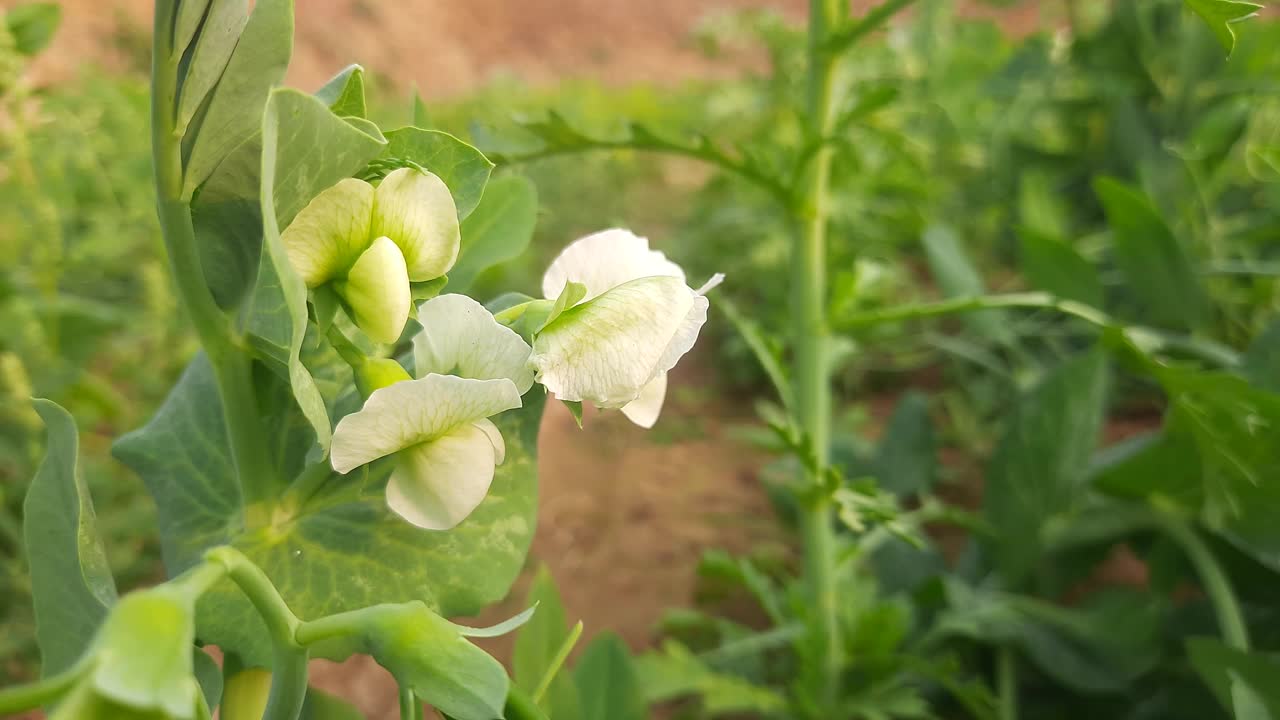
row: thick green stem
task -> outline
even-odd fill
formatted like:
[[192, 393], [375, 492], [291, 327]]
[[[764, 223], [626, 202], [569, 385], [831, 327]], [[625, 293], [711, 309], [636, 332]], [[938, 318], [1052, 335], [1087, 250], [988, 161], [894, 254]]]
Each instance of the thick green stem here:
[[998, 714], [999, 720], [1016, 720], [1018, 716], [1018, 696], [1016, 662], [1016, 657], [1013, 649], [1007, 646], [999, 649], [997, 653], [996, 664], [996, 674], [998, 701]]
[[1246, 651], [1250, 648], [1247, 626], [1237, 597], [1226, 573], [1208, 546], [1191, 525], [1184, 518], [1172, 511], [1156, 510], [1160, 523], [1167, 536], [1180, 546], [1187, 556], [1200, 578], [1202, 586], [1214, 609], [1224, 643], [1231, 647]]
[[268, 702], [262, 720], [296, 720], [299, 716], [306, 697], [308, 681], [308, 651], [304, 648], [275, 644], [273, 656], [272, 681]]
[[[826, 246], [829, 211], [829, 187], [833, 148], [825, 143], [813, 156], [800, 200], [803, 221], [791, 258], [792, 307], [796, 380], [795, 391], [797, 421], [810, 443], [814, 461], [807, 480], [811, 486], [820, 485], [828, 460], [831, 407], [826, 306]], [[841, 665], [836, 586], [836, 558], [831, 499], [818, 492], [802, 516], [805, 576], [815, 616], [810, 639], [817, 665], [810, 673], [819, 713], [829, 713], [834, 706]], [[825, 49], [829, 34], [844, 11], [838, 0], [810, 0], [808, 92], [808, 118], [813, 138], [827, 138], [836, 119], [834, 57]]]
[[399, 696], [400, 716], [401, 720], [421, 720], [421, 712], [416, 702], [412, 689], [408, 687], [401, 687], [399, 691]]
[[189, 202], [183, 196], [183, 172], [181, 154], [181, 139], [174, 134], [174, 111], [177, 92], [177, 61], [171, 58], [172, 34], [176, 4], [173, 0], [157, 0], [154, 18], [151, 113], [152, 147], [159, 219], [171, 272], [182, 304], [214, 370], [238, 477], [246, 505], [261, 500], [261, 492], [273, 485], [268, 479], [274, 473], [266, 447], [267, 433], [262, 425], [252, 380], [252, 359], [233, 332], [228, 318], [217, 305], [206, 283], [195, 239]]

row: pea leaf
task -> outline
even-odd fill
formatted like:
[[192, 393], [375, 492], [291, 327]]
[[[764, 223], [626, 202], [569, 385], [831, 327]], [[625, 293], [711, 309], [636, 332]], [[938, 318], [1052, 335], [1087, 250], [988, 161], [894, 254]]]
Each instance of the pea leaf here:
[[1102, 352], [1095, 350], [1072, 359], [1050, 372], [1039, 385], [1019, 399], [1008, 416], [1006, 427], [988, 467], [983, 501], [985, 518], [1002, 533], [990, 542], [998, 565], [1009, 583], [1017, 584], [1034, 565], [1041, 551], [1044, 527], [1050, 519], [1073, 512], [1086, 490], [1087, 469], [1097, 441], [1105, 409], [1108, 369]]
[[633, 663], [627, 647], [619, 636], [611, 632], [599, 634], [587, 647], [578, 661], [574, 675], [580, 698], [581, 720], [643, 720], [646, 715], [646, 706]]
[[[981, 278], [964, 249], [958, 236], [952, 228], [941, 225], [935, 225], [928, 228], [921, 237], [932, 276], [946, 297], [978, 296], [985, 294], [986, 288]], [[1001, 311], [986, 310], [966, 314], [965, 321], [974, 332], [988, 339], [1008, 344], [1014, 339]]]
[[933, 484], [937, 466], [936, 446], [927, 397], [912, 390], [901, 397], [886, 427], [873, 462], [877, 479], [883, 488], [899, 495], [910, 495], [927, 491]]
[[1275, 393], [1280, 393], [1280, 317], [1273, 320], [1260, 334], [1256, 336], [1244, 355], [1242, 371], [1245, 377], [1257, 388]]
[[1131, 290], [1155, 323], [1170, 327], [1189, 330], [1199, 327], [1208, 320], [1209, 310], [1208, 302], [1190, 258], [1144, 193], [1113, 178], [1101, 177], [1094, 180], [1094, 188], [1103, 205], [1111, 230], [1113, 255]]
[[[406, 523], [387, 508], [382, 488], [390, 469], [384, 462], [329, 481], [336, 494], [324, 494], [299, 507], [277, 507], [246, 515], [235, 479], [214, 378], [206, 358], [196, 358], [149, 424], [117, 441], [114, 454], [140, 475], [156, 502], [165, 567], [172, 576], [197, 562], [205, 549], [220, 544], [233, 544], [263, 568], [289, 605], [303, 620], [374, 604], [421, 600], [441, 615], [473, 614], [504, 596], [521, 567], [532, 536], [536, 507], [536, 436], [546, 395], [527, 393], [524, 408], [494, 417], [506, 444], [506, 460], [497, 469], [488, 497], [460, 526], [448, 532], [424, 531]], [[199, 602], [197, 638], [241, 655], [249, 666], [270, 666], [270, 646], [265, 628], [247, 600], [230, 584], [219, 585]], [[282, 436], [306, 429], [306, 421], [291, 403], [272, 424]]]
[[[291, 55], [293, 32], [293, 0], [258, 0], [209, 99], [207, 110], [187, 131], [195, 133], [185, 165], [183, 194], [189, 198], [232, 150], [256, 133], [271, 89], [282, 81]], [[213, 9], [222, 4], [231, 4], [226, 0], [220, 0]]]
[[[1235, 687], [1240, 683], [1244, 683], [1255, 692], [1260, 703], [1267, 714], [1253, 717], [1280, 718], [1280, 663], [1270, 656], [1254, 652], [1249, 652], [1230, 647], [1215, 638], [1190, 638], [1186, 644], [1188, 656], [1192, 666], [1205, 682], [1225, 709], [1238, 711]], [[1237, 712], [1238, 719], [1246, 716]]]
[[1236, 40], [1233, 24], [1255, 16], [1263, 6], [1255, 3], [1236, 0], [1184, 0], [1185, 6], [1200, 16], [1229, 55], [1233, 52]]
[[337, 117], [318, 99], [296, 90], [280, 89], [272, 92], [263, 121], [261, 174], [264, 245], [257, 280], [243, 317], [252, 343], [263, 356], [286, 368], [294, 396], [314, 430], [320, 450], [326, 453], [332, 430], [324, 401], [300, 355], [307, 328], [307, 288], [290, 264], [279, 233], [316, 194], [359, 170], [382, 149], [383, 142]]
[[8, 31], [13, 38], [15, 48], [21, 55], [32, 56], [45, 48], [51, 40], [61, 20], [61, 7], [55, 2], [34, 2], [15, 7], [3, 13], [3, 20]]
[[49, 430], [45, 456], [28, 489], [23, 508], [23, 531], [31, 577], [37, 639], [43, 660], [42, 676], [49, 677], [70, 667], [81, 655], [118, 596], [98, 534], [96, 518], [88, 489], [78, 469], [78, 437], [74, 420], [62, 407], [48, 400], [38, 399], [33, 404]]
[[179, 4], [177, 18], [174, 25], [173, 58], [180, 58], [184, 54], [196, 35], [206, 17], [209, 6], [211, 0], [184, 0]]
[[[514, 684], [531, 695], [536, 689], [570, 633], [565, 611], [555, 581], [545, 566], [540, 567], [527, 596], [525, 605], [538, 607], [533, 617], [516, 634], [512, 659]], [[579, 716], [577, 692], [569, 673], [561, 671], [557, 675], [538, 705], [551, 716], [565, 720], [573, 720]]]
[[[175, 128], [184, 133], [197, 110], [222, 76], [249, 18], [248, 0], [213, 0], [197, 34], [189, 65], [181, 86]], [[190, 23], [192, 13], [188, 12], [187, 3], [183, 3], [180, 9], [179, 25]], [[181, 37], [175, 35], [175, 52], [183, 52], [176, 49]], [[186, 33], [187, 27], [177, 27], [177, 33]]]
[[414, 127], [405, 127], [385, 133], [388, 143], [382, 157], [412, 161], [440, 177], [452, 194], [458, 212], [459, 220], [465, 220], [478, 205], [494, 165], [476, 148], [445, 132]]
[[524, 176], [508, 175], [493, 180], [486, 186], [481, 201], [461, 225], [461, 245], [457, 261], [448, 274], [450, 292], [466, 292], [480, 273], [489, 268], [520, 256], [530, 244], [537, 218], [538, 200], [535, 185]]
[[1066, 242], [1050, 235], [1028, 228], [1019, 229], [1021, 269], [1032, 285], [1062, 298], [1073, 300], [1095, 307], [1101, 307], [1103, 303], [1103, 291], [1097, 269]]
[[648, 653], [636, 659], [636, 670], [648, 702], [662, 702], [690, 695], [700, 698], [702, 712], [709, 717], [731, 713], [761, 715], [771, 715], [781, 712], [786, 706], [785, 698], [768, 688], [756, 686], [739, 677], [714, 671], [678, 641], [666, 640], [659, 652]]
[[316, 97], [326, 104], [337, 116], [367, 118], [367, 109], [365, 95], [365, 70], [361, 65], [353, 64], [343, 69], [315, 93]]

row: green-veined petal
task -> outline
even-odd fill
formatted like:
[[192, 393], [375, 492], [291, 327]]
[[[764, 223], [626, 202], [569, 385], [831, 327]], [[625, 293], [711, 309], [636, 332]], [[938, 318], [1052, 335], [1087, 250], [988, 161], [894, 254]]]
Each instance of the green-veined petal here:
[[460, 231], [456, 207], [447, 187], [441, 179], [434, 174], [412, 168], [400, 168], [387, 175], [375, 191], [371, 232], [375, 235], [389, 237], [400, 247], [407, 261], [410, 280], [416, 282], [432, 280], [446, 274], [456, 260], [460, 245]]
[[500, 463], [505, 453], [505, 445], [497, 428], [487, 419], [464, 425], [434, 440], [406, 449], [399, 454], [386, 491], [388, 505], [393, 511], [412, 524], [425, 529], [446, 530], [457, 526], [483, 501], [493, 480], [496, 464]]
[[433, 440], [464, 425], [468, 425], [506, 410], [521, 407], [520, 395], [510, 379], [478, 380], [438, 374], [430, 374], [420, 379], [400, 382], [373, 392], [361, 410], [343, 417], [335, 429], [331, 449], [331, 462], [336, 471], [344, 474], [364, 464], [406, 448]]
[[418, 321], [424, 328], [413, 340], [416, 372], [420, 375], [431, 373], [449, 374], [478, 379], [508, 378], [513, 381], [522, 395], [533, 385], [534, 374], [529, 362], [532, 349], [516, 332], [498, 323], [487, 309], [472, 298], [457, 294], [447, 294], [432, 299], [419, 306]]
[[343, 276], [367, 248], [371, 237], [370, 224], [374, 200], [374, 188], [364, 181], [348, 178], [323, 191], [302, 209], [281, 235], [290, 262], [309, 287], [316, 287], [327, 281]]

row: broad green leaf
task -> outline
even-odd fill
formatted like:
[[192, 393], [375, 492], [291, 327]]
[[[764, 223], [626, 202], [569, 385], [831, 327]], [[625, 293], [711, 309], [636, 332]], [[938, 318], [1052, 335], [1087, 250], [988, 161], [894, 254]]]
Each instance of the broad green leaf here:
[[1200, 460], [1198, 468], [1204, 485], [1201, 518], [1204, 524], [1268, 567], [1280, 571], [1280, 527], [1274, 520], [1280, 513], [1280, 489], [1273, 480], [1275, 469], [1280, 466], [1280, 395], [1259, 390], [1240, 377], [1224, 373], [1207, 373], [1167, 368], [1160, 371], [1160, 379], [1170, 397], [1170, 410], [1173, 423], [1183, 433], [1184, 442], [1193, 443]]
[[[1239, 683], [1245, 683], [1254, 693], [1262, 708], [1267, 714], [1255, 717], [1280, 718], [1280, 662], [1273, 655], [1256, 652], [1249, 652], [1227, 646], [1215, 638], [1192, 638], [1187, 641], [1187, 653], [1192, 666], [1209, 687], [1223, 707], [1229, 711], [1236, 709], [1238, 694], [1234, 687]], [[1244, 716], [1237, 713], [1237, 720], [1244, 720]]]
[[212, 658], [198, 647], [193, 647], [193, 670], [207, 705], [211, 708], [217, 707], [221, 699], [223, 688], [223, 681], [222, 670]]
[[3, 12], [2, 17], [6, 27], [13, 39], [15, 49], [23, 55], [32, 56], [46, 47], [52, 39], [61, 21], [61, 6], [53, 2], [33, 2], [17, 6]]
[[1173, 328], [1192, 329], [1200, 327], [1209, 319], [1209, 305], [1191, 259], [1150, 201], [1141, 191], [1111, 178], [1099, 177], [1094, 180], [1094, 188], [1103, 205], [1111, 230], [1113, 255], [1132, 292], [1154, 323]]
[[338, 697], [313, 688], [309, 688], [298, 720], [365, 720], [365, 716], [357, 709], [346, 701]]
[[353, 64], [343, 69], [314, 94], [337, 115], [341, 117], [350, 117], [367, 118], [367, 109], [365, 95], [365, 72], [362, 66]]
[[911, 495], [927, 491], [934, 483], [937, 462], [935, 438], [927, 398], [918, 392], [911, 391], [901, 397], [885, 429], [874, 459], [875, 475], [881, 487], [899, 495]]
[[537, 219], [538, 203], [536, 187], [524, 176], [508, 175], [493, 180], [485, 187], [483, 197], [475, 209], [461, 225], [461, 245], [459, 255], [448, 275], [450, 292], [465, 293], [480, 274], [488, 268], [513, 259], [525, 252], [532, 238]]
[[494, 165], [476, 148], [445, 132], [414, 127], [406, 127], [386, 132], [388, 144], [382, 155], [386, 158], [411, 161], [431, 172], [443, 180], [453, 197], [460, 220], [465, 220], [478, 205]]
[[[294, 395], [315, 432], [321, 451], [327, 451], [332, 427], [322, 398], [300, 355], [307, 328], [307, 287], [290, 264], [279, 233], [316, 194], [358, 171], [383, 148], [380, 141], [339, 118], [315, 98], [295, 90], [283, 89], [272, 92], [263, 120], [261, 173], [264, 247], [255, 287], [244, 316], [254, 347], [266, 357], [286, 367]], [[322, 146], [326, 152], [315, 152]]]
[[1257, 14], [1263, 7], [1262, 5], [1238, 0], [1184, 0], [1185, 5], [1200, 16], [1213, 33], [1228, 55], [1233, 52], [1236, 40], [1233, 25]]
[[[199, 29], [191, 59], [181, 85], [175, 126], [178, 132], [184, 133], [197, 110], [222, 76], [249, 18], [248, 0], [212, 0], [209, 10]], [[180, 23], [190, 22], [186, 6], [183, 2], [179, 17]], [[185, 32], [185, 28], [179, 27], [178, 32]], [[175, 36], [175, 44], [181, 37]]]
[[[246, 524], [228, 448], [216, 386], [206, 359], [195, 359], [150, 423], [118, 441], [114, 453], [141, 476], [157, 505], [165, 565], [171, 576], [196, 563], [206, 548], [230, 542], [265, 570], [292, 610], [305, 620], [378, 603], [420, 601], [443, 615], [473, 614], [504, 596], [523, 564], [536, 520], [536, 435], [546, 395], [534, 392], [524, 396], [524, 407], [492, 418], [504, 437], [507, 457], [497, 470], [487, 498], [464, 522], [449, 532], [421, 531], [390, 512], [382, 491], [390, 466], [376, 464], [329, 481], [334, 494], [323, 494], [302, 507], [254, 513]], [[246, 599], [230, 584], [221, 584], [200, 602], [197, 638], [243, 656], [249, 666], [270, 666], [270, 646], [265, 627]], [[305, 421], [287, 399], [282, 416], [271, 421], [279, 436], [310, 434]], [[306, 448], [280, 438], [281, 450], [295, 459], [278, 465], [297, 465]]]
[[1040, 384], [1019, 399], [1008, 415], [1006, 427], [988, 466], [983, 504], [986, 519], [1001, 531], [999, 537], [991, 541], [993, 554], [1007, 581], [1015, 586], [1036, 563], [1041, 549], [1043, 528], [1051, 518], [1072, 513], [1087, 490], [1087, 472], [1104, 416], [1108, 371], [1104, 354], [1096, 350], [1071, 359], [1049, 373]]
[[663, 702], [691, 695], [697, 696], [700, 700], [702, 713], [708, 716], [736, 713], [770, 715], [782, 711], [786, 706], [786, 699], [772, 689], [754, 685], [744, 679], [712, 670], [681, 644], [672, 640], [666, 640], [659, 651], [645, 654], [636, 659], [636, 670], [647, 703]]
[[1274, 393], [1280, 393], [1280, 318], [1273, 320], [1253, 341], [1244, 355], [1242, 371], [1245, 377], [1257, 388]]
[[[946, 297], [980, 296], [986, 293], [985, 285], [953, 229], [943, 225], [933, 225], [927, 229], [921, 237], [932, 276]], [[965, 321], [974, 332], [985, 338], [1003, 343], [1011, 343], [1013, 338], [1003, 312], [990, 310], [965, 314]]]
[[1113, 496], [1132, 499], [1145, 499], [1159, 495], [1193, 511], [1199, 510], [1204, 500], [1204, 487], [1201, 475], [1199, 455], [1193, 442], [1176, 428], [1168, 428], [1162, 431], [1136, 437], [1106, 448], [1095, 457], [1090, 473], [1094, 487]]
[[1103, 288], [1096, 268], [1067, 243], [1053, 236], [1028, 228], [1019, 229], [1021, 270], [1033, 286], [1065, 299], [1074, 300], [1096, 308], [1103, 305]]
[[1053, 186], [1054, 178], [1045, 172], [1032, 170], [1022, 173], [1018, 187], [1018, 219], [1021, 227], [1027, 228], [1041, 235], [1052, 237], [1066, 237], [1069, 233], [1069, 209], [1061, 194]]
[[204, 20], [211, 0], [183, 0], [179, 4], [177, 17], [174, 26], [173, 51], [172, 56], [176, 58], [182, 57], [194, 39]]
[[597, 636], [587, 647], [579, 659], [575, 668], [574, 677], [580, 698], [581, 720], [643, 720], [646, 716], [646, 705], [630, 654], [623, 640], [613, 632], [605, 632]]
[[78, 467], [78, 437], [74, 421], [66, 411], [51, 401], [40, 399], [33, 403], [48, 430], [45, 457], [30, 485], [23, 506], [23, 526], [35, 613], [36, 634], [42, 657], [42, 676], [49, 677], [70, 667], [82, 654], [117, 597], [116, 590], [97, 530], [97, 522], [88, 489]]
[[[512, 658], [513, 680], [518, 687], [531, 694], [535, 691], [570, 633], [565, 611], [554, 579], [546, 567], [540, 567], [527, 596], [525, 604], [538, 607], [535, 614], [516, 634]], [[552, 717], [562, 720], [574, 720], [579, 716], [577, 692], [570, 673], [562, 667], [538, 704]]]
[[190, 197], [231, 151], [260, 130], [259, 123], [271, 89], [282, 81], [291, 55], [293, 34], [293, 0], [257, 0], [229, 60], [208, 101], [208, 107], [199, 123], [190, 129], [196, 133], [185, 166], [183, 195]]

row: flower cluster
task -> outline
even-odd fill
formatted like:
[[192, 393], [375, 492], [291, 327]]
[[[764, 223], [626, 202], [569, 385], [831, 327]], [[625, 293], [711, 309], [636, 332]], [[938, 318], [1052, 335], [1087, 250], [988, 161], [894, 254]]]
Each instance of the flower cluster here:
[[[385, 496], [391, 510], [422, 529], [445, 530], [460, 524], [483, 500], [505, 455], [505, 441], [491, 417], [522, 406], [521, 397], [538, 382], [560, 400], [617, 409], [639, 426], [651, 428], [662, 411], [668, 372], [693, 345], [708, 313], [705, 292], [722, 280], [719, 274], [697, 291], [688, 286], [682, 269], [628, 230], [612, 229], [584, 237], [569, 245], [549, 266], [541, 283], [544, 299], [527, 301], [494, 314], [474, 299], [458, 294], [440, 295], [418, 306], [416, 319], [423, 329], [413, 338], [413, 377], [391, 358], [368, 360], [358, 368], [358, 383], [367, 400], [361, 409], [342, 418], [334, 431], [330, 462], [343, 475], [381, 458], [394, 458]], [[410, 282], [435, 279], [447, 273], [457, 256], [460, 243], [456, 211], [446, 186], [434, 175], [414, 168], [391, 172], [376, 188], [360, 180], [346, 179], [314, 198], [282, 235], [292, 263], [310, 288], [332, 288], [357, 326], [376, 342], [390, 343], [399, 338], [410, 315]]]

